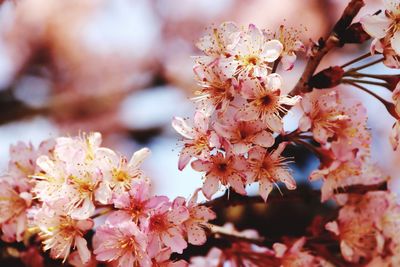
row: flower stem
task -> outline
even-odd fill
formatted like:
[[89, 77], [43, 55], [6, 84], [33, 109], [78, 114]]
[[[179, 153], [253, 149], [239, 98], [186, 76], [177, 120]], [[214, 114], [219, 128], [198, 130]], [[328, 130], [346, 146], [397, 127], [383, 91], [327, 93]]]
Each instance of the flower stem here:
[[381, 58], [366, 64], [360, 66], [355, 68], [350, 69], [349, 72], [355, 72], [359, 70], [364, 69], [379, 63], [383, 61], [384, 59], [383, 57]]
[[372, 85], [381, 86], [387, 88], [388, 88], [388, 84], [386, 83], [377, 82], [371, 81], [361, 80], [347, 79], [343, 79], [342, 82], [345, 83], [350, 83], [348, 84], [355, 83], [360, 83]]
[[369, 52], [356, 58], [346, 63], [339, 67], [344, 68], [357, 62], [369, 57], [370, 55], [371, 57], [371, 53]]
[[364, 87], [354, 82], [346, 82], [346, 83], [355, 87], [371, 95], [381, 102], [386, 108], [390, 115], [397, 119], [398, 121], [400, 118], [400, 116], [396, 113], [395, 108], [393, 104], [387, 101], [375, 93]]

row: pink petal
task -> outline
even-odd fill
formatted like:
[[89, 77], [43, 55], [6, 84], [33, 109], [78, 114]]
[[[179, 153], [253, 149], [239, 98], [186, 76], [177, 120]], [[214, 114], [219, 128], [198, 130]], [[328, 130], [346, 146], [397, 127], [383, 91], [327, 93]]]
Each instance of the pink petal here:
[[269, 75], [268, 74], [267, 81], [267, 88], [272, 89], [274, 91], [282, 88], [282, 77], [278, 74], [274, 73]]
[[216, 214], [210, 209], [204, 206], [197, 206], [192, 209], [192, 216], [197, 219], [206, 221], [215, 219], [216, 218]]
[[254, 99], [256, 98], [256, 94], [255, 92], [258, 85], [259, 87], [258, 81], [255, 79], [245, 79], [242, 83], [241, 85], [240, 92], [242, 96], [246, 99]]
[[88, 197], [86, 197], [80, 207], [76, 208], [73, 209], [71, 213], [71, 217], [74, 219], [80, 220], [84, 220], [88, 218], [94, 214], [95, 208], [94, 204], [90, 198]]
[[237, 143], [232, 145], [232, 150], [234, 154], [239, 155], [249, 152], [248, 151], [252, 146], [253, 145], [242, 142]]
[[296, 189], [296, 183], [294, 179], [289, 171], [285, 169], [279, 169], [274, 173], [276, 174], [276, 178], [284, 183], [289, 190], [293, 190]]
[[209, 127], [209, 118], [203, 113], [199, 111], [196, 111], [194, 115], [194, 124], [198, 131], [204, 134], [206, 133]]
[[204, 229], [198, 224], [194, 223], [193, 223], [186, 224], [186, 225], [188, 237], [188, 241], [190, 244], [197, 245], [203, 245], [206, 241], [207, 240], [206, 235]]
[[204, 182], [202, 189], [204, 195], [207, 199], [211, 199], [212, 196], [218, 191], [219, 187], [219, 178], [211, 174], [208, 174]]
[[277, 257], [280, 258], [282, 258], [287, 250], [287, 247], [283, 244], [279, 243], [275, 243], [274, 245], [273, 243], [273, 248]]
[[335, 221], [331, 222], [329, 222], [325, 225], [325, 229], [333, 233], [338, 236], [340, 234], [339, 227], [338, 223]]
[[194, 136], [193, 129], [188, 126], [185, 120], [179, 117], [174, 117], [172, 121], [172, 127], [180, 134], [184, 137], [189, 139], [193, 139]]
[[309, 130], [311, 128], [311, 124], [312, 122], [310, 118], [307, 116], [305, 115], [300, 119], [299, 124], [299, 129], [304, 132]]
[[400, 56], [400, 31], [397, 31], [393, 36], [391, 39], [391, 46], [398, 56]]
[[363, 17], [360, 21], [364, 30], [370, 35], [375, 38], [380, 39], [386, 36], [386, 32], [391, 23], [390, 19], [386, 17], [384, 12], [380, 13], [382, 14], [376, 15], [367, 15]]
[[269, 62], [273, 62], [278, 59], [283, 50], [283, 46], [281, 42], [277, 40], [272, 40], [267, 42], [266, 42], [264, 46], [263, 51], [261, 55], [265, 61]]
[[178, 252], [176, 253], [182, 254], [183, 250], [187, 247], [187, 243], [184, 239], [181, 233], [175, 228], [170, 228], [167, 233], [162, 233], [161, 238], [164, 244], [168, 247], [170, 247], [172, 252]]
[[237, 174], [232, 174], [229, 178], [228, 176], [228, 181], [230, 185], [234, 190], [236, 192], [242, 195], [246, 195], [245, 184], [245, 183], [242, 179], [242, 177]]
[[189, 153], [189, 149], [187, 148], [183, 148], [179, 155], [178, 165], [178, 169], [181, 171], [185, 168], [190, 161], [192, 157], [193, 156]]
[[396, 15], [398, 15], [400, 14], [399, 1], [397, 0], [383, 0], [383, 3], [385, 7], [387, 10], [392, 12]]
[[151, 153], [150, 149], [146, 148], [142, 148], [134, 153], [128, 164], [131, 168], [138, 168], [142, 163]]
[[255, 136], [253, 140], [254, 144], [264, 147], [270, 147], [274, 144], [275, 140], [273, 136], [270, 132], [266, 131], [262, 131], [256, 135]]
[[213, 163], [211, 162], [199, 160], [196, 160], [192, 162], [191, 165], [193, 169], [199, 172], [206, 172], [210, 171], [213, 167]]
[[233, 57], [228, 57], [230, 58], [223, 58], [219, 59], [218, 64], [219, 68], [221, 71], [221, 76], [226, 78], [227, 79], [233, 78], [233, 77], [235, 74], [239, 65], [239, 62], [233, 59]]
[[80, 237], [76, 237], [75, 240], [75, 244], [81, 260], [83, 264], [84, 263], [90, 262], [89, 261], [91, 257], [91, 253], [87, 246], [87, 242], [84, 238]]
[[182, 224], [185, 221], [189, 218], [189, 213], [188, 209], [184, 206], [179, 206], [181, 207], [175, 208], [168, 214], [168, 219], [175, 224], [178, 225]]
[[292, 54], [283, 55], [281, 60], [283, 69], [286, 71], [292, 70], [294, 66], [294, 64], [297, 58], [297, 57], [294, 53]]
[[273, 189], [273, 184], [267, 179], [261, 179], [259, 182], [259, 193], [260, 195], [264, 200], [266, 202], [269, 195]]

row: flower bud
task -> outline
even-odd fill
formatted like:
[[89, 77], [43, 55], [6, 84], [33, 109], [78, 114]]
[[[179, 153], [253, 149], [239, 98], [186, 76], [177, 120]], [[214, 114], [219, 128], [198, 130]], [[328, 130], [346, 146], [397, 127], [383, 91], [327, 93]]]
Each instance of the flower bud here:
[[330, 67], [324, 70], [323, 70], [315, 75], [310, 79], [309, 84], [311, 87], [320, 89], [327, 88], [331, 88], [336, 86], [340, 84], [342, 78], [344, 73], [344, 71], [341, 67], [337, 66], [333, 66], [335, 67]]
[[350, 43], [354, 43], [359, 44], [363, 43], [371, 38], [370, 35], [367, 34], [362, 27], [361, 23], [354, 23], [349, 27], [345, 30], [340, 39], [343, 44]]

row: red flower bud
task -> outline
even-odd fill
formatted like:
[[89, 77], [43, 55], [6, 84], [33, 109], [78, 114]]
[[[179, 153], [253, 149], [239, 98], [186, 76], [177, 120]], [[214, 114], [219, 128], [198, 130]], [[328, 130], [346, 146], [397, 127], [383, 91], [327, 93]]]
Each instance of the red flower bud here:
[[354, 23], [344, 31], [344, 32], [341, 36], [340, 40], [343, 44], [348, 43], [354, 43], [359, 44], [363, 43], [371, 38], [363, 29], [361, 25], [361, 23]]
[[337, 66], [333, 66], [335, 67], [330, 67], [320, 72], [315, 75], [310, 79], [309, 84], [311, 87], [320, 89], [327, 88], [331, 88], [336, 86], [340, 84], [342, 78], [344, 73], [344, 71], [341, 67]]

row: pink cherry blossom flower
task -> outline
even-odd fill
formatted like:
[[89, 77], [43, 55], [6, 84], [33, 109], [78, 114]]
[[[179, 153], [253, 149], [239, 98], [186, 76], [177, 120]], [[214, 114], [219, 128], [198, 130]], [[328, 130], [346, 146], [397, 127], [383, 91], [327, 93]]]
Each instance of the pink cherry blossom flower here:
[[252, 148], [249, 152], [248, 159], [250, 167], [249, 168], [249, 176], [248, 174], [249, 181], [254, 181], [259, 182], [259, 193], [262, 198], [267, 201], [268, 196], [272, 190], [275, 184], [277, 187], [277, 182], [283, 182], [290, 191], [296, 189], [296, 183], [287, 164], [287, 162], [285, 158], [280, 155], [286, 147], [286, 143], [281, 143], [276, 150], [269, 154], [266, 149], [261, 147], [256, 147]]
[[381, 12], [377, 14], [364, 16], [361, 20], [361, 23], [365, 31], [374, 38], [379, 39], [384, 39], [388, 40], [389, 46], [395, 51], [397, 55], [400, 55], [400, 26], [399, 22], [400, 14], [400, 6], [398, 1], [394, 0], [383, 0], [384, 5], [386, 9], [386, 12]]
[[220, 184], [224, 186], [230, 186], [238, 193], [244, 195], [246, 194], [245, 188], [246, 180], [245, 172], [247, 164], [245, 158], [241, 156], [233, 154], [230, 148], [226, 148], [226, 154], [219, 151], [214, 155], [212, 155], [206, 160], [197, 160], [192, 162], [192, 168], [197, 171], [201, 172], [205, 172], [205, 180], [202, 189], [204, 195], [209, 199], [219, 190]]
[[51, 159], [45, 155], [38, 157], [36, 162], [39, 168], [40, 172], [32, 177], [36, 179], [35, 185], [32, 191], [33, 191], [38, 199], [43, 202], [50, 203], [55, 201], [60, 198], [60, 193], [61, 189], [65, 183], [67, 175], [65, 163], [60, 161], [55, 161]]
[[156, 208], [163, 203], [168, 203], [169, 199], [165, 196], [156, 196], [150, 197], [150, 183], [143, 180], [134, 181], [134, 180], [128, 192], [124, 192], [119, 195], [116, 195], [113, 201], [115, 208], [126, 211], [136, 223], [143, 220], [148, 218], [151, 210]]
[[263, 32], [254, 25], [250, 24], [247, 30], [241, 32], [237, 42], [228, 47], [228, 51], [231, 56], [219, 60], [220, 67], [227, 78], [230, 78], [239, 75], [240, 79], [251, 77], [266, 77], [271, 68], [270, 64], [279, 58], [283, 49], [283, 46], [281, 42], [277, 40], [269, 40]]
[[191, 260], [190, 267], [216, 267], [221, 266], [221, 259], [222, 261], [223, 252], [219, 249], [215, 247], [213, 247], [208, 253], [206, 256], [199, 256], [193, 257], [189, 260]]
[[[187, 208], [189, 212], [189, 218], [183, 223], [187, 233], [188, 239], [188, 243], [195, 245], [202, 245], [206, 242], [206, 238], [205, 228], [207, 228], [207, 222], [216, 218], [216, 214], [209, 208], [205, 206], [197, 204], [198, 192], [202, 189], [197, 189], [187, 204]], [[180, 197], [175, 199], [172, 205], [172, 209], [178, 208], [181, 206], [185, 206], [186, 202], [184, 198]]]
[[266, 123], [271, 131], [280, 132], [284, 129], [280, 112], [287, 111], [285, 106], [293, 106], [300, 100], [300, 96], [291, 97], [287, 95], [281, 94], [282, 80], [278, 74], [271, 74], [266, 77], [265, 80], [252, 79], [248, 79], [243, 82], [241, 89], [241, 94], [249, 102], [243, 106], [237, 114], [237, 119], [245, 121], [252, 121], [261, 120]]
[[32, 202], [32, 194], [25, 192], [20, 193], [16, 192], [12, 186], [6, 182], [2, 181], [0, 183], [0, 221], [1, 229], [3, 234], [2, 239], [7, 242], [22, 241], [24, 233], [27, 227], [27, 217], [26, 213]]
[[369, 259], [380, 254], [384, 248], [384, 237], [381, 232], [377, 227], [377, 224], [380, 220], [390, 205], [390, 196], [385, 192], [370, 192], [364, 195], [356, 196], [351, 197], [344, 205], [339, 212], [338, 220], [327, 224], [326, 228], [340, 237], [340, 245], [342, 254], [345, 259], [350, 262], [359, 262], [361, 258]]
[[172, 125], [175, 130], [185, 138], [184, 142], [184, 146], [180, 154], [178, 165], [179, 170], [182, 170], [188, 164], [192, 157], [203, 159], [207, 158], [212, 147], [220, 147], [219, 138], [214, 131], [209, 130], [209, 119], [204, 113], [197, 111], [194, 116], [194, 126], [190, 127], [182, 118], [176, 117], [173, 118]]
[[98, 228], [93, 238], [94, 253], [98, 261], [116, 262], [118, 267], [133, 266], [152, 266], [150, 258], [146, 252], [147, 246], [147, 238], [146, 236], [131, 219], [127, 213], [121, 211], [117, 211], [109, 215], [105, 223]]
[[69, 255], [72, 248], [76, 248], [79, 254], [81, 261], [84, 263], [89, 262], [91, 254], [87, 246], [87, 242], [83, 237], [86, 232], [92, 228], [94, 224], [91, 219], [81, 220], [74, 220], [60, 209], [52, 209], [44, 205], [35, 215], [33, 223], [39, 230], [39, 235], [43, 241], [42, 240], [44, 250], [50, 250], [50, 257], [57, 259], [63, 259], [64, 263]]
[[149, 247], [148, 249], [149, 255], [154, 256], [160, 252], [163, 244], [167, 247], [171, 249], [172, 252], [182, 253], [187, 246], [187, 243], [184, 238], [184, 229], [182, 224], [189, 218], [189, 212], [187, 208], [183, 206], [176, 207], [171, 210], [171, 203], [164, 202], [150, 212], [150, 217], [147, 224], [146, 231], [149, 237]]
[[152, 267], [187, 267], [188, 265], [188, 263], [187, 262], [183, 260], [176, 261], [172, 261], [171, 262], [170, 257], [172, 253], [170, 248], [165, 248], [159, 252], [153, 259], [153, 263]]
[[290, 248], [283, 244], [279, 243], [276, 243], [272, 246], [275, 252], [275, 256], [281, 260], [280, 265], [282, 267], [304, 266], [304, 267], [308, 266], [313, 267], [326, 267], [330, 266], [332, 267], [334, 266], [321, 258], [313, 255], [309, 252], [304, 250], [303, 247], [306, 241], [307, 240], [303, 237], [294, 242]]
[[210, 115], [216, 110], [222, 113], [226, 110], [230, 103], [233, 99], [235, 94], [234, 89], [237, 85], [236, 79], [226, 79], [222, 77], [220, 71], [216, 63], [210, 64], [204, 64], [203, 62], [199, 62], [193, 69], [196, 76], [196, 79], [201, 88], [194, 92], [195, 96], [191, 99], [200, 104], [200, 108], [206, 115]]
[[98, 263], [94, 256], [95, 255], [91, 255], [89, 262], [83, 263], [79, 255], [79, 251], [75, 251], [71, 253], [68, 258], [68, 264], [74, 267], [97, 267], [98, 265]]
[[304, 44], [299, 40], [299, 32], [293, 29], [285, 27], [284, 25], [281, 25], [276, 33], [272, 34], [272, 39], [276, 39], [280, 41], [283, 45], [283, 49], [281, 54], [281, 58], [282, 68], [287, 71], [293, 69], [296, 58], [297, 60], [296, 52], [306, 52], [306, 48]]
[[10, 160], [8, 166], [7, 174], [8, 178], [8, 182], [14, 186], [19, 192], [28, 191], [32, 188], [32, 181], [30, 177], [38, 171], [38, 167], [36, 163], [36, 159], [41, 155], [50, 155], [54, 148], [55, 142], [53, 139], [43, 141], [39, 146], [38, 149], [35, 149], [32, 144], [26, 144], [22, 142], [19, 142], [15, 145], [11, 145], [9, 150], [10, 156]]
[[301, 102], [301, 104], [304, 114], [299, 123], [300, 130], [305, 131], [311, 130], [316, 141], [323, 145], [330, 143], [333, 151], [337, 159], [344, 161], [367, 155], [369, 154], [369, 150], [371, 139], [370, 133], [368, 132], [366, 123], [367, 119], [366, 110], [359, 101], [348, 99], [343, 99], [336, 90], [331, 91], [324, 93], [315, 90], [306, 95]]
[[197, 42], [196, 46], [201, 50], [208, 56], [216, 57], [223, 56], [228, 56], [228, 49], [231, 45], [236, 43], [239, 37], [240, 29], [232, 22], [223, 22], [220, 26], [216, 27], [212, 27], [208, 29], [208, 33], [204, 36]]
[[150, 152], [149, 148], [143, 148], [134, 153], [129, 161], [125, 157], [117, 155], [113, 150], [103, 150], [98, 152], [96, 160], [97, 160], [102, 173], [102, 180], [96, 193], [96, 200], [103, 204], [111, 204], [113, 194], [119, 195], [129, 190], [133, 181], [146, 179], [143, 171], [139, 169], [142, 162], [149, 156]]
[[261, 121], [242, 121], [232, 118], [230, 122], [224, 123], [215, 122], [213, 126], [215, 130], [218, 135], [224, 138], [230, 143], [232, 147], [232, 151], [236, 154], [242, 154], [247, 153], [249, 149], [255, 145], [258, 145], [264, 147], [269, 147], [273, 145], [275, 140], [270, 132], [265, 128], [267, 128], [266, 124]]
[[314, 171], [310, 175], [310, 180], [314, 181], [320, 178], [324, 178], [324, 182], [321, 189], [321, 201], [325, 201], [332, 197], [335, 190], [339, 188], [356, 184], [362, 184], [367, 185], [376, 184], [381, 182], [387, 179], [377, 167], [372, 164], [368, 162], [362, 162], [361, 164], [356, 161], [347, 161], [343, 162], [337, 161], [333, 161], [330, 165]]

